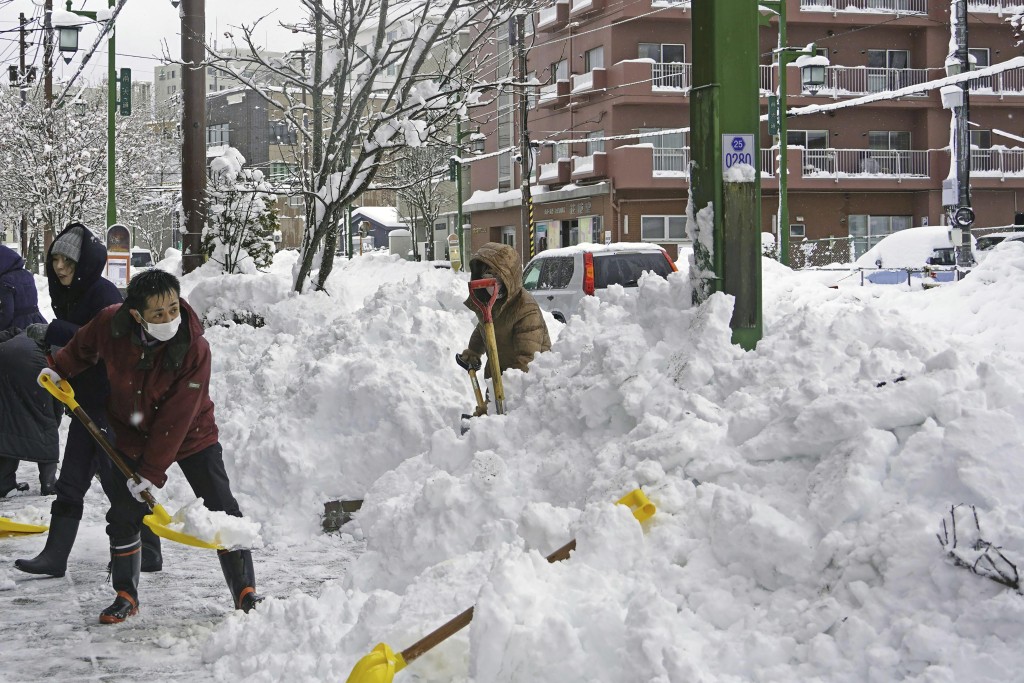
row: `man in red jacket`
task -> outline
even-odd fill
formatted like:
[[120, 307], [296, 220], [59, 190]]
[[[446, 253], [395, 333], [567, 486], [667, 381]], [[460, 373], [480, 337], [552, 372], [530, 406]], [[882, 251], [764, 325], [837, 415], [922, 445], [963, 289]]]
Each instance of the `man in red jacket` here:
[[[178, 278], [161, 270], [149, 270], [134, 277], [128, 285], [125, 303], [105, 308], [77, 331], [69, 343], [54, 355], [54, 369], [42, 370], [57, 382], [60, 376], [71, 377], [104, 360], [111, 388], [107, 405], [107, 416], [116, 436], [116, 444], [142, 480], [138, 485], [112, 466], [103, 484], [111, 504], [107, 517], [107, 533], [111, 543], [111, 580], [118, 597], [100, 615], [100, 623], [118, 623], [137, 613], [140, 566], [140, 531], [143, 516], [149, 512], [141, 497], [142, 490], [165, 485], [167, 469], [176, 462], [194, 491], [208, 509], [242, 517], [226, 473], [209, 388], [212, 355], [201, 324], [193, 310], [181, 299]], [[250, 550], [219, 551], [219, 558], [236, 608], [249, 612], [257, 602], [253, 564]]]

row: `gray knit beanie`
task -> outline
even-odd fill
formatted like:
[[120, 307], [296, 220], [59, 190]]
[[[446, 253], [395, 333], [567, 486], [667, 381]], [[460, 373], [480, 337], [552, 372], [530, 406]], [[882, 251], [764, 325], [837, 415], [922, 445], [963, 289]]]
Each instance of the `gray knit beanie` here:
[[82, 244], [82, 233], [76, 226], [68, 230], [55, 240], [51, 249], [51, 256], [60, 254], [77, 263], [80, 259]]

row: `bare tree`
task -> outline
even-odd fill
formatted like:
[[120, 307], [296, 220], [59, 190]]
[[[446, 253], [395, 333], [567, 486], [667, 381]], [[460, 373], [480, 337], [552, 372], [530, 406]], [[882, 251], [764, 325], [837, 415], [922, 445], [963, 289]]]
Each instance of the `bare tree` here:
[[[4, 189], [0, 218], [6, 222], [17, 222], [22, 214], [27, 217], [30, 244], [34, 246], [28, 255], [30, 263], [43, 248], [43, 231], [49, 227], [57, 233], [71, 221], [81, 221], [101, 235], [106, 225], [105, 213], [107, 192], [106, 103], [102, 93], [84, 90], [76, 99], [56, 108], [46, 108], [37, 97], [22, 105], [16, 91], [0, 91], [0, 184]], [[116, 121], [115, 150], [115, 174], [119, 221], [131, 227], [159, 201], [152, 189], [152, 179], [155, 172], [174, 157], [172, 140], [165, 139], [150, 125], [139, 117], [124, 117]]]
[[257, 65], [256, 71], [285, 86], [273, 92], [230, 67], [229, 60], [209, 50], [210, 63], [244, 82], [278, 110], [299, 133], [307, 164], [302, 164], [301, 186], [306, 199], [306, 230], [294, 276], [294, 289], [301, 292], [318, 269], [314, 286], [322, 288], [333, 263], [334, 247], [344, 209], [372, 184], [391, 151], [408, 146], [417, 147], [442, 137], [451, 121], [475, 101], [481, 85], [474, 80], [483, 63], [494, 58], [490, 35], [516, 12], [527, 10], [533, 0], [416, 0], [401, 2], [386, 0], [301, 0], [309, 18], [292, 29], [310, 36], [310, 60], [268, 60], [261, 57], [257, 40], [259, 20], [250, 26], [242, 26], [237, 41], [252, 53], [244, 59]]
[[455, 199], [455, 188], [448, 180], [449, 160], [454, 153], [454, 147], [438, 145], [427, 145], [405, 150], [395, 164], [399, 178], [405, 179], [405, 184], [397, 187], [397, 195], [400, 205], [404, 205], [405, 210], [409, 215], [414, 235], [414, 253], [418, 244], [417, 225], [423, 226], [428, 249], [433, 249], [433, 226], [441, 212], [442, 208], [450, 204]]

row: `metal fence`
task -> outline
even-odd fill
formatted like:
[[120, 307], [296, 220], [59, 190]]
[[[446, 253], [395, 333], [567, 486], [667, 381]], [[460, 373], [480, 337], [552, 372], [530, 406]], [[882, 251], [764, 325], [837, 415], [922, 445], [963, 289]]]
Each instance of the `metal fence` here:
[[971, 149], [971, 173], [1000, 176], [1011, 175], [1024, 176], [1024, 149]]
[[[927, 82], [929, 80], [928, 69], [828, 66], [826, 70], [825, 84], [817, 91], [817, 95], [829, 95], [836, 97], [844, 94], [853, 95], [860, 95], [891, 90]], [[919, 93], [918, 96], [927, 96], [927, 93]]]
[[671, 172], [688, 172], [689, 168], [690, 154], [690, 148], [676, 148], [654, 147], [653, 168], [654, 171]]
[[837, 237], [818, 240], [806, 240], [796, 241], [790, 240], [789, 247], [789, 265], [794, 269], [819, 268], [834, 264], [851, 263], [855, 258], [854, 252], [855, 250], [854, 239], [849, 237]]

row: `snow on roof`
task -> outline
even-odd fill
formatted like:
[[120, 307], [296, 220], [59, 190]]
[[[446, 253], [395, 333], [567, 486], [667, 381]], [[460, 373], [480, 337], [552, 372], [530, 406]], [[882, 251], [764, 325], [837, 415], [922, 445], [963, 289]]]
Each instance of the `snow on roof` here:
[[634, 242], [625, 243], [599, 244], [584, 242], [576, 245], [546, 250], [537, 255], [547, 257], [569, 255], [577, 253], [586, 252], [594, 253], [601, 252], [646, 251], [665, 251], [658, 244]]
[[353, 219], [360, 217], [372, 220], [385, 227], [394, 228], [407, 228], [407, 224], [399, 220], [396, 207], [388, 207], [364, 206], [353, 210], [352, 215]]

